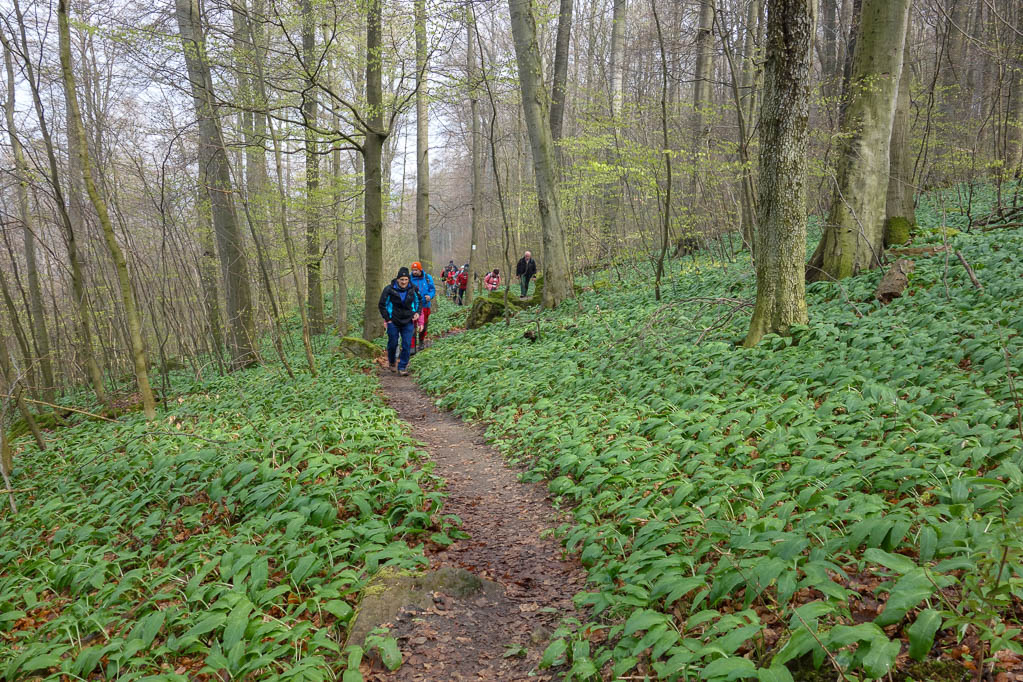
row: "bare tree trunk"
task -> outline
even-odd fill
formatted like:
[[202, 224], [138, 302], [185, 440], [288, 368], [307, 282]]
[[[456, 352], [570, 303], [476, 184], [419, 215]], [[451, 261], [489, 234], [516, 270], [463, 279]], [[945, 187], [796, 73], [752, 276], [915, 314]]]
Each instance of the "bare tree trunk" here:
[[760, 130], [759, 187], [756, 272], [757, 290], [755, 309], [744, 345], [751, 348], [767, 333], [787, 333], [790, 326], [807, 322], [803, 263], [806, 235], [806, 179], [810, 77], [815, 29], [816, 0], [769, 0], [767, 24], [767, 47], [765, 77], [765, 91]]
[[911, 142], [910, 129], [910, 88], [911, 72], [906, 63], [909, 58], [908, 45], [910, 32], [906, 31], [903, 61], [900, 75], [895, 113], [890, 141], [889, 160], [889, 173], [886, 202], [886, 218], [884, 228], [884, 245], [889, 246], [895, 243], [904, 243], [915, 226], [915, 213], [913, 175], [913, 157], [910, 147]]
[[[49, 175], [48, 180], [53, 191], [62, 229], [65, 237], [72, 282], [72, 294], [74, 298], [81, 337], [79, 350], [91, 384], [99, 402], [109, 407], [110, 402], [103, 383], [103, 376], [93, 351], [93, 340], [84, 278], [79, 257], [75, 228], [81, 223], [73, 221], [65, 202], [53, 144], [44, 113], [42, 101], [31, 62], [27, 57], [29, 53], [23, 18], [19, 3], [15, 0], [14, 5], [22, 47], [27, 59], [23, 62], [47, 157]], [[0, 38], [8, 58], [12, 53], [12, 48], [1, 29]], [[70, 185], [73, 190], [75, 183], [73, 170]], [[71, 155], [72, 161], [76, 155]], [[69, 136], [73, 134], [69, 129]]]
[[43, 379], [42, 394], [46, 401], [53, 402], [55, 382], [52, 368], [50, 346], [45, 317], [41, 288], [39, 279], [35, 245], [36, 237], [33, 227], [28, 195], [28, 168], [18, 134], [14, 115], [15, 101], [15, 85], [13, 67], [10, 53], [5, 50], [5, 63], [8, 85], [5, 114], [10, 141], [15, 163], [16, 183], [16, 195], [19, 217], [22, 223], [23, 238], [29, 293], [29, 320], [31, 332]]
[[137, 302], [129, 277], [126, 259], [115, 234], [105, 201], [94, 182], [92, 165], [82, 121], [71, 63], [67, 0], [58, 0], [57, 11], [60, 60], [64, 89], [70, 116], [67, 126], [76, 128], [79, 148], [68, 151], [78, 156], [84, 184], [102, 228], [107, 249], [114, 264], [127, 325], [135, 376], [142, 399], [144, 413], [147, 419], [155, 418], [155, 402], [148, 375], [148, 361]]
[[430, 172], [428, 151], [429, 147], [428, 64], [425, 0], [415, 0], [415, 23], [417, 67], [416, 115], [417, 125], [416, 132], [417, 156], [416, 223], [416, 229], [419, 261], [423, 264], [424, 272], [431, 272], [435, 266], [430, 234], [429, 211], [429, 188]]
[[255, 329], [247, 264], [235, 209], [228, 160], [216, 111], [212, 80], [206, 59], [200, 17], [196, 0], [176, 0], [176, 15], [199, 126], [200, 142], [200, 180], [209, 196], [213, 221], [225, 284], [232, 362], [234, 368], [246, 367], [258, 361]]
[[[715, 11], [715, 0], [700, 0], [701, 6], [696, 42], [696, 59], [694, 77], [693, 104], [693, 120], [692, 127], [694, 156], [698, 159], [707, 152], [706, 147], [709, 138], [709, 130], [706, 126], [706, 111], [711, 102], [711, 82], [713, 75], [713, 30]], [[699, 174], [699, 161], [694, 164], [694, 174]]]
[[896, 105], [909, 5], [909, 0], [864, 0], [842, 128], [843, 134], [831, 207], [822, 238], [808, 266], [807, 277], [813, 281], [824, 278], [840, 279], [879, 266], [882, 249], [890, 140]]
[[382, 22], [381, 0], [368, 0], [366, 56], [366, 98], [368, 110], [363, 151], [365, 180], [364, 203], [365, 249], [365, 296], [363, 330], [363, 339], [371, 340], [380, 334], [381, 322], [376, 303], [384, 282], [382, 246], [383, 232], [382, 177], [381, 173], [383, 146], [388, 134], [384, 127], [383, 118], [381, 47]]
[[652, 14], [655, 24], [661, 61], [662, 83], [660, 104], [663, 153], [665, 164], [666, 176], [665, 189], [661, 219], [661, 241], [655, 276], [655, 300], [661, 301], [661, 282], [664, 271], [664, 265], [667, 252], [669, 237], [670, 220], [672, 208], [672, 165], [668, 128], [668, 87], [669, 77], [667, 57], [661, 24], [657, 11], [656, 0], [650, 0]]
[[[13, 399], [17, 407], [34, 438], [40, 450], [46, 450], [46, 444], [41, 432], [32, 412], [28, 407], [22, 394], [21, 379], [18, 375], [10, 359], [9, 352], [2, 338], [0, 338], [0, 376], [3, 380], [4, 395], [0, 395], [0, 401], [5, 402], [9, 399]], [[5, 426], [0, 422], [0, 431], [6, 431]], [[7, 461], [5, 465], [9, 472], [11, 463]]]
[[543, 237], [543, 305], [551, 309], [575, 295], [565, 244], [553, 150], [553, 144], [544, 105], [544, 90], [542, 82], [542, 64], [536, 38], [536, 25], [531, 0], [509, 0], [512, 29], [519, 74], [519, 81], [524, 114], [532, 152], [538, 205]]
[[481, 122], [479, 108], [479, 71], [476, 54], [476, 19], [471, 3], [467, 8], [467, 75], [470, 101], [471, 135], [470, 143], [472, 184], [471, 191], [471, 229], [468, 282], [464, 303], [470, 304], [475, 292], [475, 284], [480, 253], [478, 243], [483, 235], [482, 226], [483, 217], [482, 192], [483, 174], [482, 155]]
[[822, 80], [833, 85], [837, 83], [839, 74], [838, 35], [838, 14], [839, 8], [836, 0], [821, 0], [822, 54]]
[[321, 260], [319, 231], [320, 221], [319, 196], [319, 165], [317, 124], [318, 112], [318, 97], [313, 75], [319, 66], [315, 63], [315, 48], [316, 25], [312, 0], [303, 0], [302, 8], [303, 18], [302, 40], [303, 46], [303, 58], [309, 80], [303, 94], [302, 114], [305, 126], [306, 200], [306, 260], [308, 311], [311, 333], [315, 335], [324, 333], [325, 325], [321, 273]]
[[611, 40], [610, 47], [610, 80], [611, 90], [610, 97], [612, 117], [621, 116], [621, 108], [623, 100], [624, 72], [624, 42], [627, 8], [627, 0], [613, 0]]
[[562, 136], [563, 123], [567, 91], [567, 82], [569, 55], [573, 9], [573, 0], [560, 0], [552, 89], [551, 98], [550, 122], [552, 138], [556, 143]]
[[207, 198], [200, 189], [196, 210], [198, 226], [197, 235], [201, 250], [198, 267], [202, 287], [212, 346], [218, 362], [218, 367], [222, 365], [222, 354], [224, 346], [224, 338], [221, 320], [218, 279], [216, 269], [217, 256], [215, 248], [213, 231]]

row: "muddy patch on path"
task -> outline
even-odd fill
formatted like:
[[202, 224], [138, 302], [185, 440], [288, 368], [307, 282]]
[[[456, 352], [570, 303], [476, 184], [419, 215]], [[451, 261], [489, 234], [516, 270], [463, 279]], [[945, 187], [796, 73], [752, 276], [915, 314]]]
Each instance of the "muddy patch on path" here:
[[557, 513], [551, 508], [545, 485], [519, 483], [516, 471], [507, 466], [498, 452], [486, 444], [482, 430], [436, 408], [431, 398], [415, 385], [410, 377], [399, 377], [383, 368], [380, 381], [390, 404], [412, 428], [412, 436], [423, 443], [435, 465], [435, 472], [447, 481], [445, 513], [458, 515], [470, 539], [459, 540], [444, 550], [430, 553], [431, 568], [450, 567], [464, 569], [487, 581], [496, 582], [504, 592], [459, 598], [438, 590], [432, 594], [432, 603], [403, 608], [392, 621], [391, 634], [398, 640], [404, 664], [396, 672], [373, 671], [367, 680], [550, 680], [555, 676], [537, 667], [550, 635], [564, 615], [575, 613], [571, 597], [585, 586], [585, 573], [575, 560], [563, 561], [560, 543], [542, 534], [560, 523]]

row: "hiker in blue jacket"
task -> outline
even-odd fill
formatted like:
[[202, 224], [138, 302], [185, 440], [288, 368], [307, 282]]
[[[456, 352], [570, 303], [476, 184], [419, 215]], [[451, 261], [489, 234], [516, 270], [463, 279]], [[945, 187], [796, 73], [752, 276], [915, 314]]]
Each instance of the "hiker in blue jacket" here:
[[411, 264], [411, 282], [418, 290], [422, 299], [422, 308], [420, 318], [417, 327], [418, 333], [413, 335], [411, 355], [426, 347], [426, 341], [428, 322], [431, 312], [431, 304], [436, 295], [436, 290], [433, 278], [429, 273], [424, 272], [422, 264], [418, 261]]
[[[389, 368], [402, 376], [408, 376], [407, 366], [410, 356], [410, 349], [415, 326], [419, 319], [422, 306], [422, 301], [419, 291], [410, 281], [410, 273], [407, 267], [401, 267], [395, 279], [383, 289], [378, 306], [379, 311], [386, 325], [388, 338], [387, 348]], [[398, 351], [399, 340], [401, 345], [399, 355]]]

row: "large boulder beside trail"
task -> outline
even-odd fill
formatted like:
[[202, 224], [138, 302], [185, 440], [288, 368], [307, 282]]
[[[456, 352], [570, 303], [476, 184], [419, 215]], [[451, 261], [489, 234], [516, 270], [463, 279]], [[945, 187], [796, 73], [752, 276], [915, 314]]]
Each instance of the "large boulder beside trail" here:
[[[506, 308], [503, 291], [479, 295], [475, 297], [469, 311], [466, 322], [466, 329], [475, 329], [504, 317]], [[508, 300], [508, 307], [512, 316], [524, 308], [532, 304], [532, 298], [522, 299], [509, 293]]]
[[339, 346], [339, 350], [349, 356], [369, 360], [373, 360], [384, 355], [384, 350], [374, 344], [359, 337], [345, 336], [340, 339]]
[[457, 599], [484, 598], [491, 602], [502, 598], [505, 589], [499, 584], [482, 578], [462, 568], [446, 567], [423, 573], [415, 573], [384, 567], [374, 576], [366, 587], [351, 624], [347, 644], [363, 645], [367, 636], [375, 629], [394, 620], [400, 610], [428, 609], [434, 605], [435, 593], [439, 592]]

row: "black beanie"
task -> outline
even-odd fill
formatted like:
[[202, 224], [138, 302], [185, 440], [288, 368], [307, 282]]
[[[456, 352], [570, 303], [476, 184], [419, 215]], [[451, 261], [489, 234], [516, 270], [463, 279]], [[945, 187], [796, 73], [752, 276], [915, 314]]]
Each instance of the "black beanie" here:
[[410, 272], [408, 268], [403, 266], [403, 267], [399, 268], [396, 278], [406, 277], [410, 277]]

